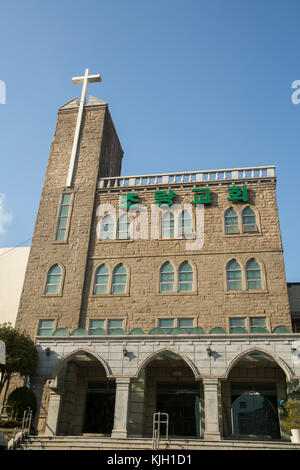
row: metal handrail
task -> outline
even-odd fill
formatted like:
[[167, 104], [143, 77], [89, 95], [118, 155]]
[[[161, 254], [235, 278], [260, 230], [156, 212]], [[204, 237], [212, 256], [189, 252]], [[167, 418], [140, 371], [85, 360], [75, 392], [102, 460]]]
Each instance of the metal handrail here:
[[28, 406], [27, 410], [24, 411], [22, 420], [21, 429], [17, 434], [17, 430], [20, 428], [15, 427], [14, 429], [14, 433], [13, 438], [9, 441], [8, 446], [8, 450], [13, 450], [17, 447], [15, 446], [20, 443], [24, 437], [29, 435], [30, 431], [31, 424], [32, 418], [32, 411]]
[[[166, 428], [165, 439], [168, 439], [169, 429], [169, 417], [168, 413], [156, 412], [155, 412], [153, 416], [153, 449], [159, 449], [160, 440], [161, 432], [161, 424], [166, 424]], [[163, 416], [165, 416], [165, 419], [162, 419]]]

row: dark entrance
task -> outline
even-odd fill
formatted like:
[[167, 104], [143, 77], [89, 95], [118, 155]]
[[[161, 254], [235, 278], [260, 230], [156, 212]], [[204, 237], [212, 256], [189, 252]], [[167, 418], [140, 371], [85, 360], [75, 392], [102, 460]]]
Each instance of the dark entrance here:
[[[199, 383], [157, 383], [156, 410], [164, 413], [168, 413], [169, 417], [169, 435], [178, 436], [189, 436], [191, 437], [200, 436], [200, 408]], [[165, 435], [165, 426], [161, 425], [161, 435]]]
[[243, 383], [234, 383], [232, 386], [232, 414], [233, 434], [243, 436], [262, 436], [268, 438], [280, 439], [280, 430], [277, 406], [276, 384], [272, 383], [256, 383], [251, 384]]
[[115, 382], [109, 381], [105, 381], [101, 382], [90, 382], [88, 386], [86, 408], [83, 432], [84, 433], [111, 434], [113, 427], [114, 419], [115, 397], [116, 388], [115, 386]]

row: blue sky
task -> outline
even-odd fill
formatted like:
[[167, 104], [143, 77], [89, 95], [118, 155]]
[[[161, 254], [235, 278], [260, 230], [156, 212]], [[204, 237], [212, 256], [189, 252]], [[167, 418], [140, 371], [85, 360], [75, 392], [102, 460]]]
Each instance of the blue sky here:
[[298, 0], [141, 0], [59, 0], [8, 0], [1, 2], [0, 42], [1, 46], [0, 79], [6, 86], [6, 104], [0, 104], [0, 247], [14, 247], [32, 236], [51, 143], [55, 127], [58, 107], [80, 94], [80, 87], [72, 85], [72, 76], [83, 74], [86, 67], [93, 73], [101, 73], [103, 82], [90, 85], [89, 93], [107, 101], [124, 151], [122, 175], [226, 168], [275, 164], [277, 177], [277, 194], [288, 281], [300, 281], [299, 260], [299, 182], [300, 106], [292, 103], [292, 81], [300, 79], [300, 43], [299, 26], [300, 4]]

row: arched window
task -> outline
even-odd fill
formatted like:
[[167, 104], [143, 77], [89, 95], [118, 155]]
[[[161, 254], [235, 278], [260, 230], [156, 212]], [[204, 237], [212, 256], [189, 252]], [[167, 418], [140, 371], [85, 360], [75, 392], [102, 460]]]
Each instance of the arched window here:
[[184, 210], [180, 213], [179, 220], [179, 235], [182, 236], [188, 236], [192, 234], [192, 217], [189, 211], [185, 210]]
[[246, 264], [246, 275], [247, 289], [262, 289], [262, 282], [261, 269], [259, 263], [254, 259], [250, 259]]
[[180, 265], [178, 273], [178, 288], [179, 292], [189, 292], [193, 291], [193, 269], [191, 265], [186, 261]]
[[94, 293], [107, 293], [108, 291], [109, 273], [109, 269], [104, 264], [97, 268], [95, 275], [94, 288]]
[[103, 240], [110, 240], [114, 238], [114, 219], [109, 215], [108, 215], [102, 219], [101, 228], [100, 239]]
[[47, 294], [56, 294], [60, 292], [61, 283], [62, 277], [62, 270], [61, 268], [57, 263], [50, 268], [48, 272], [47, 277], [45, 292]]
[[160, 292], [166, 292], [173, 291], [174, 289], [174, 269], [171, 263], [167, 262], [165, 263], [164, 263], [160, 270]]
[[234, 209], [233, 208], [229, 208], [225, 213], [225, 233], [228, 234], [233, 234], [238, 233], [240, 232], [239, 227], [238, 215]]
[[242, 217], [243, 232], [255, 232], [257, 231], [256, 218], [254, 211], [249, 207], [247, 207], [243, 210]]
[[121, 215], [118, 221], [118, 239], [129, 239], [129, 232], [130, 218], [126, 215], [128, 214], [124, 214], [122, 215]]
[[127, 272], [126, 268], [121, 264], [120, 264], [113, 269], [112, 282], [112, 294], [125, 293], [126, 290]]
[[165, 212], [162, 216], [162, 238], [174, 238], [174, 217], [173, 213], [167, 212]]
[[230, 290], [242, 290], [242, 271], [241, 267], [237, 261], [235, 260], [231, 260], [227, 265], [226, 269], [227, 285], [227, 289]]

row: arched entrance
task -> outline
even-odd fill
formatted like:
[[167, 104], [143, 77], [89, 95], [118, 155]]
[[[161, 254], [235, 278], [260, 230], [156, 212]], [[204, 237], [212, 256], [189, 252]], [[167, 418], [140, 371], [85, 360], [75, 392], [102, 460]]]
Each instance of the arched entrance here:
[[280, 439], [281, 435], [278, 402], [279, 399], [286, 398], [286, 374], [273, 357], [262, 351], [257, 350], [246, 353], [239, 358], [232, 367], [229, 373], [227, 382], [223, 384], [222, 390], [223, 410], [223, 429], [225, 437], [232, 437], [238, 439]]
[[[164, 350], [151, 357], [149, 361], [144, 365], [143, 370], [140, 375], [144, 378], [145, 393], [144, 400], [144, 427], [143, 434], [147, 436], [152, 435], [153, 421], [153, 413], [158, 412], [167, 413], [169, 417], [169, 437], [200, 437], [201, 433], [201, 420], [203, 400], [203, 396], [202, 383], [195, 380], [195, 374], [191, 367], [186, 360], [176, 353], [168, 350]], [[165, 432], [165, 428], [162, 424], [161, 431], [163, 436]]]
[[108, 369], [104, 363], [91, 353], [84, 350], [80, 350], [67, 357], [59, 367], [58, 375], [59, 389], [61, 396], [61, 406], [58, 429], [59, 435], [78, 435], [85, 434], [110, 435], [113, 428], [116, 389], [115, 382], [107, 376]]

